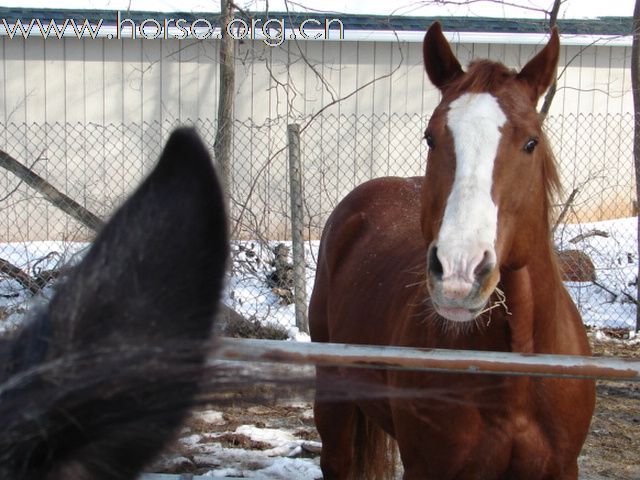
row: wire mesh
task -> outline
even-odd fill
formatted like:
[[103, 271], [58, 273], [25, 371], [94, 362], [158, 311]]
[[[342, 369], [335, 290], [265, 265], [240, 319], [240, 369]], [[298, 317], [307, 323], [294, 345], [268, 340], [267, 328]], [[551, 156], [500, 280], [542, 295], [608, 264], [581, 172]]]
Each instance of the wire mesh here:
[[[66, 212], [11, 171], [0, 169], [0, 310], [0, 319], [22, 307], [24, 300], [50, 283], [61, 267], [90, 241], [95, 230], [68, 212], [85, 210], [104, 220], [119, 205], [152, 167], [172, 129], [178, 125], [175, 120], [124, 124], [60, 123], [0, 125], [3, 134], [0, 148], [65, 196], [60, 202], [71, 201]], [[636, 204], [633, 159], [633, 114], [569, 114], [552, 116], [546, 119], [546, 130], [556, 155], [564, 189], [553, 212], [555, 246], [561, 252], [571, 252], [563, 256], [568, 288], [576, 300], [587, 324], [610, 328], [633, 328], [635, 324], [637, 269]], [[313, 120], [302, 130], [301, 147], [306, 234], [310, 241], [317, 242], [326, 219], [338, 202], [355, 186], [371, 178], [390, 175], [411, 176], [424, 174], [427, 151], [422, 136], [427, 119], [418, 115], [397, 114], [365, 115], [327, 113]], [[273, 272], [274, 246], [290, 239], [286, 117], [257, 124], [251, 121], [234, 122], [230, 201], [230, 212], [236, 260], [233, 270], [256, 280], [245, 285], [253, 294], [273, 304], [272, 314], [282, 300], [266, 280]], [[216, 123], [208, 118], [192, 121], [212, 152]], [[228, 300], [236, 307], [249, 306], [252, 293], [234, 293], [232, 284]], [[314, 256], [307, 259], [311, 286]], [[249, 316], [259, 316], [258, 309], [242, 311]]]

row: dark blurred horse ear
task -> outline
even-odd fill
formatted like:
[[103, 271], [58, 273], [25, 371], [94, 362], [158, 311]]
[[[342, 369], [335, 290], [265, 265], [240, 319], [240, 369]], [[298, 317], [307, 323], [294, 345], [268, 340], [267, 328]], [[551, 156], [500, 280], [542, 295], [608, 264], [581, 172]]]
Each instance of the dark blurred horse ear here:
[[523, 83], [530, 90], [530, 97], [535, 104], [540, 97], [554, 81], [559, 57], [559, 37], [557, 27], [553, 27], [551, 31], [551, 36], [546, 46], [527, 63], [517, 75], [517, 79]]
[[[57, 291], [47, 310], [35, 318], [12, 344], [5, 378], [21, 380], [4, 383], [0, 408], [0, 479], [106, 479], [133, 480], [173, 437], [194, 402], [205, 367], [214, 320], [223, 286], [229, 249], [225, 202], [208, 150], [193, 129], [178, 129], [171, 135], [155, 169], [106, 224], [83, 259]], [[4, 372], [0, 367], [0, 384]]]
[[228, 252], [226, 219], [222, 194], [209, 153], [194, 129], [181, 128], [172, 133], [155, 168], [144, 182], [103, 228], [85, 258], [52, 302], [50, 315], [59, 332], [67, 330], [71, 336], [67, 338], [78, 348], [85, 348], [92, 342], [106, 343], [110, 334], [122, 339], [136, 338], [150, 343], [157, 339], [200, 339], [207, 336], [210, 318], [216, 307]]
[[449, 43], [445, 37], [440, 23], [436, 21], [429, 28], [425, 36], [423, 44], [423, 56], [425, 68], [428, 76], [430, 80], [439, 90], [443, 91], [447, 85], [459, 77], [464, 74], [461, 66], [454, 54]]

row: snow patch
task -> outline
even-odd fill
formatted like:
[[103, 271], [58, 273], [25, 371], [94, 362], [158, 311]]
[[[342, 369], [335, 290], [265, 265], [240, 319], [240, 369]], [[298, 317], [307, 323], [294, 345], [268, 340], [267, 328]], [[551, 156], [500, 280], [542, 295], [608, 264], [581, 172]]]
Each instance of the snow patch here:
[[192, 417], [194, 420], [203, 422], [209, 425], [223, 425], [228, 422], [225, 420], [222, 412], [214, 410], [207, 410], [205, 411], [201, 411], [194, 413]]

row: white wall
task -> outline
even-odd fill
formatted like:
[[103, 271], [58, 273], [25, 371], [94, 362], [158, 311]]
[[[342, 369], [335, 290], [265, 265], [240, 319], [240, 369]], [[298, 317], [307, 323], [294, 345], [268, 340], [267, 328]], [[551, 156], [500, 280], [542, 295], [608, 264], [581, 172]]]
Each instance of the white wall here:
[[[125, 196], [155, 159], [168, 131], [164, 126], [201, 119], [211, 126], [217, 115], [217, 41], [143, 40], [12, 39], [0, 38], [0, 125], [0, 146], [29, 165], [39, 158], [35, 168], [61, 189], [103, 215]], [[268, 47], [258, 40], [236, 43], [236, 118], [247, 127], [235, 141], [234, 187], [239, 200], [256, 184], [251, 202], [273, 234], [288, 235], [282, 219], [288, 205], [285, 153], [276, 154], [285, 144], [284, 128], [287, 122], [305, 121], [325, 107], [324, 116], [308, 128], [305, 152], [310, 173], [307, 188], [314, 220], [319, 224], [338, 199], [356, 184], [372, 176], [421, 174], [425, 152], [421, 139], [426, 120], [440, 98], [423, 73], [421, 43], [407, 43], [314, 41], [296, 43], [289, 41], [278, 47]], [[629, 134], [625, 121], [632, 112], [629, 47], [562, 47], [559, 87], [551, 112], [552, 139], [559, 158], [567, 193], [590, 178], [618, 176], [608, 183], [596, 178], [583, 189], [590, 201], [576, 210], [581, 220], [630, 215], [634, 187], [626, 168], [631, 165]], [[529, 45], [455, 44], [455, 50], [464, 66], [471, 58], [490, 57], [515, 68], [521, 68], [538, 48]], [[33, 239], [61, 236], [61, 215], [44, 206], [51, 216], [44, 227], [36, 225], [34, 207], [16, 202], [11, 228], [0, 232], [0, 237], [13, 238], [16, 230]], [[11, 190], [15, 183], [9, 177], [3, 179], [0, 188]], [[212, 143], [213, 131], [206, 131], [203, 136]], [[405, 126], [388, 124], [388, 116]], [[333, 100], [349, 97], [331, 106]]]
[[[216, 116], [218, 41], [166, 40], [116, 40], [102, 39], [83, 41], [71, 38], [60, 40], [33, 38], [28, 40], [0, 37], [0, 122], [56, 122], [137, 123], [144, 120], [174, 118], [183, 120]], [[336, 112], [377, 113], [416, 113], [427, 115], [437, 102], [437, 95], [423, 73], [421, 43], [392, 44], [381, 42], [339, 42], [333, 41], [285, 42], [281, 47], [268, 47], [258, 40], [237, 43], [237, 87], [236, 115], [239, 119], [252, 118], [256, 122], [279, 115], [310, 115], [331, 101], [331, 92], [337, 97], [345, 96], [372, 79], [399, 68], [390, 78], [382, 79], [335, 107]], [[566, 70], [560, 78], [559, 90], [552, 112], [615, 113], [632, 111], [629, 73], [630, 47], [585, 46], [562, 47], [559, 71]], [[503, 61], [510, 67], [519, 68], [533, 55], [536, 47], [527, 45], [455, 44], [455, 50], [463, 66], [472, 58], [487, 57]], [[299, 95], [292, 99], [293, 87], [288, 91], [269, 76], [267, 65], [278, 80], [292, 84]], [[288, 100], [294, 108], [293, 114], [287, 107]]]

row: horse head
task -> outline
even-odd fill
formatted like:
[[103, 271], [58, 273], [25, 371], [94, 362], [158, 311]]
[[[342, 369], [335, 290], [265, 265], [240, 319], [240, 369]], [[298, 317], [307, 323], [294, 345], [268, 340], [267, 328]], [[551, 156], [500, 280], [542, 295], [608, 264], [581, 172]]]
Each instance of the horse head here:
[[452, 321], [468, 321], [477, 317], [485, 308], [500, 280], [501, 270], [522, 268], [541, 252], [535, 240], [549, 237], [548, 215], [550, 196], [559, 183], [554, 162], [544, 135], [535, 104], [553, 81], [559, 56], [559, 40], [557, 30], [553, 29], [548, 44], [517, 73], [501, 64], [486, 60], [472, 62], [465, 73], [445, 37], [439, 23], [433, 23], [425, 37], [423, 47], [424, 63], [429, 80], [440, 90], [442, 97], [429, 122], [425, 135], [429, 148], [425, 181], [421, 198], [421, 228], [428, 246], [427, 261], [427, 284], [433, 305], [440, 316]]

